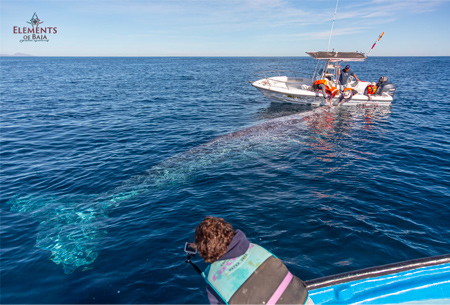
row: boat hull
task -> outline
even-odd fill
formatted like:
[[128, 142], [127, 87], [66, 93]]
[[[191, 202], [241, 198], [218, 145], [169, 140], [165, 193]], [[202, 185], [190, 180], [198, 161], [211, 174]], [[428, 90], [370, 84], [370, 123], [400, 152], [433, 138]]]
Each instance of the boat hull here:
[[[283, 86], [280, 82], [273, 85], [263, 79], [258, 81], [253, 82], [252, 85], [258, 89], [261, 93], [273, 102], [284, 103], [303, 104], [322, 105], [327, 104], [321, 92], [298, 88]], [[341, 105], [362, 105], [385, 106], [391, 105], [393, 99], [390, 95], [382, 96], [374, 96], [370, 101], [368, 96], [361, 94], [356, 94], [351, 99], [342, 101]], [[336, 105], [340, 102], [339, 96], [332, 99], [332, 103]]]
[[424, 259], [416, 260], [366, 269], [334, 276], [327, 277], [306, 282], [309, 292], [309, 296], [315, 305], [322, 304], [401, 304], [413, 302], [417, 304], [450, 304], [450, 255], [445, 255]]

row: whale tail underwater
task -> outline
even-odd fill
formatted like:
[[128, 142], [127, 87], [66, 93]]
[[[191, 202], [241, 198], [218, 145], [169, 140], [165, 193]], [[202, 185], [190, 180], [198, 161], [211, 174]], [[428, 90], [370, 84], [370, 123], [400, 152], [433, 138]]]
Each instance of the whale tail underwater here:
[[142, 175], [132, 177], [123, 182], [121, 186], [97, 195], [86, 195], [72, 194], [53, 196], [36, 196], [32, 195], [18, 196], [9, 201], [11, 211], [28, 214], [39, 221], [36, 246], [42, 249], [51, 251], [51, 261], [62, 266], [67, 275], [83, 265], [85, 270], [94, 262], [98, 255], [98, 247], [99, 239], [106, 234], [105, 221], [109, 213], [122, 202], [155, 189], [177, 186], [197, 177], [203, 172], [213, 170], [219, 166], [225, 167], [261, 157], [270, 152], [281, 150], [293, 144], [297, 145], [304, 131], [314, 129], [325, 121], [327, 116], [334, 115], [335, 110], [323, 107], [313, 110], [268, 120], [256, 125], [231, 133], [220, 136], [204, 144], [169, 158], [151, 168]]

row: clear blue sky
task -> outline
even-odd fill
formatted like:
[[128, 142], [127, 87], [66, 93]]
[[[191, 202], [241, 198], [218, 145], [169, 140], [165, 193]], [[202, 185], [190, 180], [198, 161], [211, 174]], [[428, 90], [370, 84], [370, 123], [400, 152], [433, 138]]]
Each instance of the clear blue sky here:
[[[336, 3], [336, 0], [305, 0], [301, 1], [277, 0], [145, 0], [0, 0], [1, 54], [25, 53], [40, 56], [305, 56], [306, 51], [326, 50]], [[370, 0], [366, 1], [340, 0], [330, 47], [340, 51], [368, 51], [381, 32], [385, 32], [383, 39], [378, 43], [371, 55], [378, 56], [450, 56], [450, 0]], [[35, 11], [39, 17], [43, 27], [57, 27], [58, 34], [47, 35], [49, 42], [19, 42], [23, 35], [13, 34], [13, 27], [31, 27], [28, 23]]]

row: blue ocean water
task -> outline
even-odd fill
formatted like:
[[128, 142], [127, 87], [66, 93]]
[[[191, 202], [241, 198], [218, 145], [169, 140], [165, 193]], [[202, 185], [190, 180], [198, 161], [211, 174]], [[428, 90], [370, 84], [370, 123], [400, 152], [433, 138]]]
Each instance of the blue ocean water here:
[[195, 227], [207, 215], [221, 216], [246, 233], [250, 240], [265, 247], [284, 260], [293, 273], [305, 280], [357, 269], [450, 252], [450, 105], [448, 94], [450, 57], [373, 57], [362, 63], [352, 64], [352, 69], [361, 80], [375, 81], [384, 74], [398, 87], [392, 107], [310, 108], [272, 104], [248, 83], [257, 71], [279, 69], [312, 72], [316, 63], [310, 58], [28, 58], [1, 58], [0, 90], [1, 94], [1, 303], [207, 303], [204, 283], [191, 267], [184, 263], [183, 243], [192, 240]]

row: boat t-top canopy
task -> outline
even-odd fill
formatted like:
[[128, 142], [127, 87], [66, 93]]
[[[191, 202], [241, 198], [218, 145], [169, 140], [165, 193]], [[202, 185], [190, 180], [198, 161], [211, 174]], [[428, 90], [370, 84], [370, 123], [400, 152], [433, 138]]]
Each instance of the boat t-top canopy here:
[[347, 62], [352, 61], [364, 61], [367, 57], [363, 54], [365, 53], [353, 52], [337, 52], [318, 51], [314, 52], [305, 52], [309, 55], [315, 59], [324, 60], [328, 60], [332, 62], [345, 61]]

